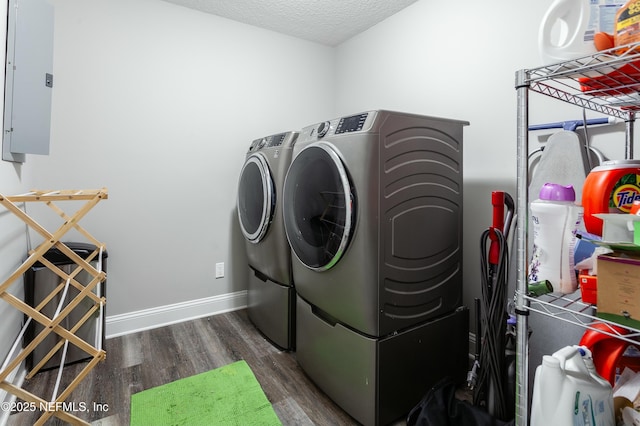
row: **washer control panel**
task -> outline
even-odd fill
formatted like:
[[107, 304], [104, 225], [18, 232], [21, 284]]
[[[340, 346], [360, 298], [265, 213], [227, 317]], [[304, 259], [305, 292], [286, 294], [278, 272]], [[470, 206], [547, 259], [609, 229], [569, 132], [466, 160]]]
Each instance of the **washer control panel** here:
[[282, 146], [285, 142], [289, 133], [283, 133], [269, 136], [254, 140], [251, 144], [248, 151], [250, 152], [257, 151], [261, 149], [276, 147]]
[[279, 134], [271, 136], [267, 138], [268, 140], [267, 147], [274, 147], [281, 146], [283, 143], [285, 139], [286, 135], [286, 133], [281, 133], [283, 134]]

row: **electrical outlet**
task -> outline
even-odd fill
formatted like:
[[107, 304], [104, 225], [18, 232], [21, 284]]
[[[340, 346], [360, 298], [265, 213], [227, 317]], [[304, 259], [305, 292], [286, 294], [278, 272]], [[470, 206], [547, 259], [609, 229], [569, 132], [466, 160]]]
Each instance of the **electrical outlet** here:
[[222, 262], [218, 262], [220, 263], [216, 263], [215, 278], [220, 278], [224, 277], [224, 263]]

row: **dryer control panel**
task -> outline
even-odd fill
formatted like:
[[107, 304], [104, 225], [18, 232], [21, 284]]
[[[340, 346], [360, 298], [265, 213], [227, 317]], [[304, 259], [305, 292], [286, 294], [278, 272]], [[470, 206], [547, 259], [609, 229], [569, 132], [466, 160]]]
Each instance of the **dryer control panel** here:
[[340, 134], [349, 132], [353, 132], [362, 130], [365, 122], [368, 116], [368, 113], [364, 113], [353, 116], [341, 118], [335, 130], [335, 134]]
[[377, 131], [375, 130], [380, 110], [371, 110], [356, 114], [333, 119], [317, 123], [306, 127], [301, 130], [296, 142], [297, 144], [325, 139], [335, 136], [343, 136], [352, 133]]

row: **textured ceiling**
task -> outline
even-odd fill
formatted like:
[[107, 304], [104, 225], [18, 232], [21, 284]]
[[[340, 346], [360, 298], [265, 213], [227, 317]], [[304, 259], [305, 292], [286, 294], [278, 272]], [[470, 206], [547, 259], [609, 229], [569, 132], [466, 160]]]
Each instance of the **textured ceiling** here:
[[330, 46], [335, 46], [364, 31], [410, 5], [418, 0], [163, 0], [168, 2], [209, 13], [244, 23]]

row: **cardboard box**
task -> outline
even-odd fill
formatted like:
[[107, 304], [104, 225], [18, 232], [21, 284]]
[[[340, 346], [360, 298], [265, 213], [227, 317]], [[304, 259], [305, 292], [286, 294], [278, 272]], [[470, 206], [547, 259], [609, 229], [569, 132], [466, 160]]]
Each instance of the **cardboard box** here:
[[616, 252], [598, 256], [597, 297], [597, 316], [629, 327], [640, 328], [640, 256], [627, 253]]

